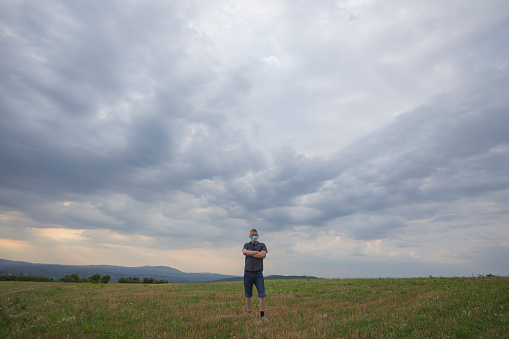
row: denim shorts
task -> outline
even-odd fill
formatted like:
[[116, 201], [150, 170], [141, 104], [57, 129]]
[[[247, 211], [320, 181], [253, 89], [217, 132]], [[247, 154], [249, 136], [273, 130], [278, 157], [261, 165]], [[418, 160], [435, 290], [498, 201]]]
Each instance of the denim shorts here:
[[266, 296], [264, 284], [264, 280], [263, 273], [261, 272], [257, 273], [253, 273], [246, 271], [245, 270], [244, 278], [244, 282], [245, 292], [244, 296], [248, 298], [252, 297], [253, 288], [253, 284], [255, 285], [258, 292], [258, 297], [264, 297]]

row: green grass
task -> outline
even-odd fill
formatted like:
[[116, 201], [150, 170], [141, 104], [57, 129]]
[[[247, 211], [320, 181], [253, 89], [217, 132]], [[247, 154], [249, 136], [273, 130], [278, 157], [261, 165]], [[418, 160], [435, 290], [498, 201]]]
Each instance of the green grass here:
[[[318, 337], [333, 338], [509, 338], [509, 277], [483, 277], [467, 278], [360, 279], [288, 280], [266, 281], [267, 299], [266, 314], [271, 320], [262, 324], [256, 312], [248, 316], [245, 311], [242, 282], [230, 282], [199, 284], [135, 285], [125, 284], [96, 285], [92, 284], [14, 282], [0, 282], [0, 338], [53, 338], [57, 337], [100, 338], [170, 338], [174, 337], [195, 338], [310, 338]], [[253, 311], [259, 306], [253, 297]]]

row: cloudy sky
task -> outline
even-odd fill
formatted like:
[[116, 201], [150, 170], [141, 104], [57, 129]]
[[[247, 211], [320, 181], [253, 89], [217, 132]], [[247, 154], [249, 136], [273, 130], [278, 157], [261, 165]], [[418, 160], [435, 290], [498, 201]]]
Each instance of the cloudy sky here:
[[209, 272], [242, 275], [243, 265], [241, 250], [251, 228], [256, 227], [269, 250], [264, 274], [302, 274], [324, 277], [384, 277], [500, 275], [509, 275], [509, 2], [504, 0], [398, 1], [347, 0], [331, 1], [278, 0], [256, 1], [56, 1], [3, 0], [0, 7], [0, 259], [62, 264], [166, 265], [188, 272]]

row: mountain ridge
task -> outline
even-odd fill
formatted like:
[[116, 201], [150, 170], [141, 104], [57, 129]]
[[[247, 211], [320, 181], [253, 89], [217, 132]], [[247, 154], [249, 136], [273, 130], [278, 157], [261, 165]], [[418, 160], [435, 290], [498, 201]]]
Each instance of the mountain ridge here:
[[75, 265], [53, 264], [33, 263], [21, 261], [16, 261], [4, 259], [0, 259], [0, 271], [18, 275], [42, 276], [51, 278], [58, 280], [70, 274], [77, 274], [81, 277], [88, 277], [94, 274], [106, 275], [110, 275], [112, 282], [116, 282], [120, 277], [137, 277], [139, 278], [150, 277], [167, 280], [174, 283], [186, 283], [209, 282], [236, 277], [235, 275], [227, 275], [215, 273], [187, 273], [168, 266], [151, 266], [147, 265], [143, 266], [132, 267], [112, 265]]

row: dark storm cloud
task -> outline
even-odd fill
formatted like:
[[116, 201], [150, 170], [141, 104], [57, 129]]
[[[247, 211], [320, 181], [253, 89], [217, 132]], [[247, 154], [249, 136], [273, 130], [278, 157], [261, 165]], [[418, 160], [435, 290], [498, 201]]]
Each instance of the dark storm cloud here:
[[[145, 169], [160, 168], [169, 171], [168, 175], [153, 184], [169, 188], [182, 185], [186, 180], [197, 180], [231, 172], [233, 167], [242, 165], [235, 152], [250, 153], [242, 143], [228, 151], [223, 150], [223, 144], [235, 143], [235, 131], [228, 131], [220, 114], [212, 115], [194, 110], [189, 102], [189, 95], [212, 82], [211, 73], [178, 68], [185, 59], [181, 44], [186, 40], [182, 33], [185, 28], [178, 16], [182, 9], [168, 4], [160, 14], [158, 7], [139, 3], [130, 8], [114, 3], [90, 3], [85, 6], [65, 6], [50, 1], [36, 4], [10, 3], [2, 18], [6, 26], [5, 31], [17, 33], [3, 36], [2, 43], [6, 45], [2, 59], [7, 61], [3, 67], [2, 98], [2, 184], [6, 186], [28, 185], [33, 191], [61, 193], [90, 193], [99, 190], [115, 190], [124, 191], [136, 184], [132, 177]], [[177, 149], [187, 125], [197, 122], [204, 124], [203, 136], [196, 132], [190, 151], [179, 155]], [[228, 79], [226, 87], [218, 89], [219, 93], [238, 91], [238, 86], [249, 88], [248, 80], [236, 71]], [[140, 103], [146, 96], [153, 104]], [[171, 162], [184, 164], [180, 166], [167, 165]], [[216, 96], [209, 100], [225, 101]]]

